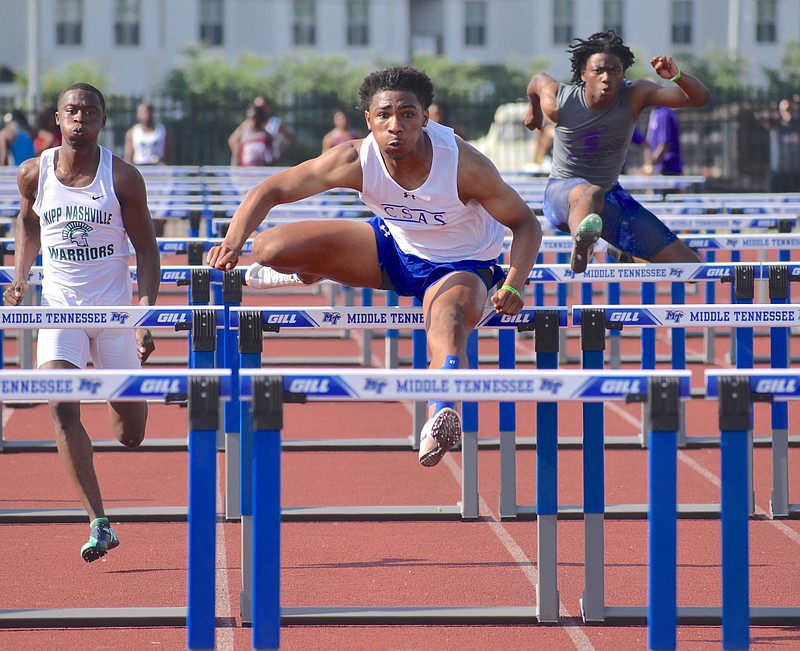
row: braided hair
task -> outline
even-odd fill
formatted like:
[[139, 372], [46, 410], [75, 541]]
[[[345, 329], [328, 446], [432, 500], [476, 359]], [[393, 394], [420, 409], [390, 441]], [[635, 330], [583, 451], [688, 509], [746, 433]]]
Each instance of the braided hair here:
[[394, 66], [370, 74], [363, 81], [359, 90], [359, 110], [369, 110], [372, 99], [377, 93], [385, 90], [394, 91], [408, 91], [415, 94], [423, 108], [427, 109], [433, 101], [433, 84], [426, 73], [410, 66]]
[[581, 80], [581, 74], [591, 56], [598, 53], [607, 53], [617, 56], [621, 61], [625, 72], [634, 62], [634, 54], [623, 42], [621, 37], [613, 30], [610, 29], [604, 32], [599, 32], [592, 35], [587, 39], [573, 38], [567, 51], [571, 54], [572, 82], [578, 84]]

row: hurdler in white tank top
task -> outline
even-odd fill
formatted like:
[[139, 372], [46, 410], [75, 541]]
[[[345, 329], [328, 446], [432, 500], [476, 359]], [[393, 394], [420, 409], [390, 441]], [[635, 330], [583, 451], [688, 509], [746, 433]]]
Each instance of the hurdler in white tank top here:
[[459, 155], [453, 130], [430, 120], [425, 130], [433, 146], [432, 166], [427, 179], [419, 188], [407, 191], [394, 181], [387, 170], [380, 149], [371, 133], [363, 142], [360, 153], [363, 177], [361, 199], [375, 214], [383, 219], [400, 249], [404, 252], [435, 262], [450, 262], [460, 260], [495, 260], [501, 253], [505, 229], [477, 202], [471, 201], [465, 205], [458, 196], [457, 176]]
[[113, 182], [113, 153], [102, 146], [97, 174], [89, 185], [79, 188], [69, 187], [61, 183], [56, 176], [55, 162], [60, 148], [49, 149], [41, 154], [37, 197], [33, 207], [40, 220], [43, 269], [42, 295], [50, 304], [67, 305], [131, 305], [132, 287], [129, 269], [129, 244]]

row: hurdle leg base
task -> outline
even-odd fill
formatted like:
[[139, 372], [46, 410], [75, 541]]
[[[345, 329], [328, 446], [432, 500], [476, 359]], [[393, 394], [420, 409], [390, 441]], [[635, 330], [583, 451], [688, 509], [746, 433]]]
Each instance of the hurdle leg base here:
[[582, 621], [586, 624], [602, 624], [606, 623], [606, 608], [599, 609], [590, 607], [586, 595], [585, 591], [579, 601], [580, 615]]

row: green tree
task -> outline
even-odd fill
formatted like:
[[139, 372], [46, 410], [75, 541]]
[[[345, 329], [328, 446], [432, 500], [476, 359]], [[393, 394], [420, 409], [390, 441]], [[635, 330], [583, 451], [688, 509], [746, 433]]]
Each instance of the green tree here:
[[767, 79], [769, 93], [773, 96], [780, 97], [791, 95], [798, 92], [800, 88], [800, 42], [793, 40], [787, 43], [782, 57], [780, 66], [777, 68], [762, 68], [763, 72]]
[[258, 95], [265, 95], [269, 90], [265, 85], [265, 71], [269, 62], [267, 58], [257, 56], [247, 53], [242, 54], [233, 66], [216, 57], [209, 54], [206, 46], [200, 44], [187, 47], [182, 56], [183, 64], [169, 73], [161, 85], [161, 92], [177, 100], [184, 100], [201, 95], [209, 104], [226, 105], [237, 103], [244, 105]]
[[289, 57], [273, 62], [266, 74], [270, 84], [274, 90], [275, 98], [282, 103], [291, 103], [300, 98], [323, 98], [335, 104], [351, 107], [355, 105], [359, 86], [363, 77], [370, 71], [364, 66], [351, 64], [346, 57], [338, 55], [316, 57]]
[[63, 89], [75, 83], [82, 82], [89, 83], [104, 92], [109, 84], [109, 76], [103, 72], [98, 61], [94, 59], [85, 59], [76, 61], [59, 70], [42, 75], [41, 82], [41, 93], [44, 103], [50, 103], [55, 104], [58, 96]]
[[717, 102], [724, 98], [728, 98], [734, 95], [742, 95], [746, 89], [744, 81], [748, 74], [751, 63], [747, 57], [737, 54], [731, 54], [712, 49], [701, 56], [689, 54], [676, 55], [675, 59], [681, 61], [684, 67], [703, 82], [710, 90], [712, 97], [712, 102]]
[[533, 72], [550, 67], [547, 59], [539, 58], [532, 61], [513, 61], [505, 65], [483, 65], [475, 63], [455, 64], [444, 58], [417, 54], [412, 61], [412, 65], [426, 71], [434, 84], [435, 98], [447, 100], [452, 121], [460, 126], [472, 139], [488, 131], [497, 107], [505, 103], [525, 101], [525, 90]]

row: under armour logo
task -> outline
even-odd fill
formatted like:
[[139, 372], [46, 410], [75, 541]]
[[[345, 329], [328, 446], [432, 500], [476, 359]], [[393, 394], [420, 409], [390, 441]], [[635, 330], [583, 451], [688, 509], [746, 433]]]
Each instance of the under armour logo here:
[[414, 194], [406, 192], [404, 192], [404, 197], [407, 198], [416, 199], [416, 197]]

